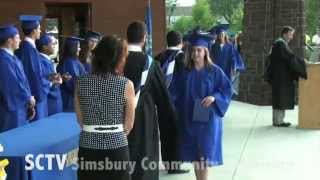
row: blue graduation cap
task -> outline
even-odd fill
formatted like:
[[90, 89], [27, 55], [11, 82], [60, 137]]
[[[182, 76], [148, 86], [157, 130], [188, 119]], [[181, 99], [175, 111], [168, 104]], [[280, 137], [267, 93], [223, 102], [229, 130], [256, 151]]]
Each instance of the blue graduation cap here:
[[60, 36], [60, 37], [64, 38], [66, 42], [79, 42], [84, 40], [85, 39], [74, 36], [65, 36], [64, 35]]
[[36, 40], [36, 45], [38, 49], [41, 49], [42, 46], [45, 46], [51, 44], [49, 43], [53, 43], [54, 39], [48, 34], [42, 34], [40, 38], [41, 39]]
[[22, 24], [22, 29], [31, 30], [36, 29], [40, 24], [40, 22], [42, 18], [42, 16], [34, 15], [21, 15], [19, 18]]
[[215, 31], [217, 35], [218, 35], [223, 32], [227, 32], [229, 25], [225, 24], [221, 24], [217, 26], [216, 27], [216, 31]]
[[0, 40], [6, 40], [13, 37], [17, 34], [19, 33], [17, 29], [14, 25], [8, 25], [4, 26], [1, 26], [0, 29]]
[[213, 40], [213, 37], [211, 36], [207, 33], [194, 33], [189, 36], [189, 41], [192, 47], [193, 46], [200, 46], [208, 48], [210, 48], [212, 40]]
[[65, 39], [64, 40], [65, 45], [67, 45], [69, 47], [74, 47], [78, 45], [79, 43], [80, 45], [80, 41], [82, 41], [85, 39], [74, 36], [59, 36]]
[[88, 40], [89, 39], [95, 39], [100, 40], [100, 39], [102, 35], [101, 33], [93, 31], [89, 30], [91, 31], [88, 31], [85, 38]]

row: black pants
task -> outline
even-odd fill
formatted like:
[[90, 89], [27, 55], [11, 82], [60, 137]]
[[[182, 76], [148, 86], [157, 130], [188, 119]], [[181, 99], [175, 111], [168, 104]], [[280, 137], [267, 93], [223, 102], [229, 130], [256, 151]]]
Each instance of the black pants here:
[[129, 167], [127, 163], [129, 162], [129, 150], [127, 146], [112, 150], [103, 150], [91, 149], [80, 147], [79, 150], [79, 156], [78, 154], [79, 159], [78, 180], [131, 180], [129, 172]]

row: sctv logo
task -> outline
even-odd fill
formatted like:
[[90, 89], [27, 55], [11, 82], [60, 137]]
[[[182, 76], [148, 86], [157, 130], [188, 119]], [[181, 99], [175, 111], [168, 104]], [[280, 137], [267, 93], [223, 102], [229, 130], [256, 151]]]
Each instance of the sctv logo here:
[[25, 156], [25, 163], [26, 161], [25, 169], [28, 170], [41, 170], [39, 171], [47, 170], [45, 171], [50, 170], [57, 169], [62, 171], [66, 167], [71, 164], [68, 161], [68, 155], [66, 154], [39, 154], [37, 155], [29, 154]]

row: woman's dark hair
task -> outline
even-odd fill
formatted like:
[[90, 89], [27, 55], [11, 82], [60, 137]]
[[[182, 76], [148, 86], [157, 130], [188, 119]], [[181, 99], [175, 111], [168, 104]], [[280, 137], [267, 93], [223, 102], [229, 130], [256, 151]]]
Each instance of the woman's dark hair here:
[[78, 53], [77, 55], [79, 46], [80, 43], [77, 41], [65, 41], [64, 43], [62, 56], [61, 59], [64, 60], [66, 58], [78, 58]]
[[[224, 32], [225, 36], [224, 39], [225, 43], [230, 43], [229, 37], [228, 36], [226, 32]], [[221, 41], [220, 35], [217, 35], [216, 43], [217, 41], [220, 45], [222, 41], [222, 39]]]
[[121, 63], [121, 59], [127, 56], [128, 52], [127, 45], [126, 41], [121, 39], [114, 35], [110, 36], [107, 36], [103, 37], [101, 41], [100, 40], [97, 46], [93, 51], [93, 59], [92, 63], [93, 69], [93, 73], [109, 73], [107, 72], [115, 73], [115, 70], [118, 64]]

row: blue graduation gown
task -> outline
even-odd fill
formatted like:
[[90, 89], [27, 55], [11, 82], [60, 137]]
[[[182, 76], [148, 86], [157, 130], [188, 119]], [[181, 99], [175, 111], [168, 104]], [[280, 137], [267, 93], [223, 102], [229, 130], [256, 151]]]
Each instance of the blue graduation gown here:
[[236, 49], [232, 43], [227, 43], [221, 48], [220, 43], [216, 43], [212, 46], [211, 51], [211, 55], [214, 62], [217, 65], [222, 69], [229, 79], [232, 86], [233, 92], [234, 94], [238, 94], [239, 83], [239, 79], [240, 73], [238, 72], [245, 70], [245, 66], [242, 58], [240, 54], [237, 49]]
[[216, 43], [212, 46], [211, 51], [211, 56], [215, 64], [219, 66], [222, 69], [229, 79], [230, 81], [232, 77], [232, 73], [239, 70], [244, 70], [244, 64], [241, 57], [238, 52], [231, 43], [227, 43], [221, 48], [220, 44], [218, 43]]
[[[222, 119], [228, 108], [231, 98], [232, 92], [229, 80], [220, 68], [215, 65], [211, 65], [199, 71], [194, 69], [190, 71], [188, 70], [183, 71], [175, 80], [174, 86], [177, 99], [176, 99], [175, 103], [179, 116], [179, 127], [181, 127], [180, 134], [180, 150], [181, 160], [186, 161], [198, 161], [203, 158], [211, 165], [220, 165], [223, 163], [222, 158]], [[196, 99], [203, 99], [208, 96], [213, 96], [215, 100], [210, 107], [210, 114], [209, 119], [205, 122], [193, 122], [193, 115], [194, 103]]]
[[[26, 106], [29, 101], [31, 96], [31, 92], [29, 86], [28, 81], [25, 75], [23, 67], [21, 63], [17, 57], [11, 55], [4, 50], [0, 49], [0, 115], [1, 113], [0, 122], [0, 133], [12, 129], [28, 124], [27, 115], [27, 111]], [[10, 166], [6, 169], [8, 176], [7, 180], [27, 180], [27, 174], [24, 168], [24, 159], [16, 157], [15, 158], [9, 157]]]
[[236, 72], [233, 76], [231, 80], [232, 85], [234, 94], [238, 95], [239, 93], [240, 76], [240, 72], [244, 71], [246, 69], [243, 57], [242, 56], [237, 47], [234, 45], [235, 52], [236, 56]]
[[235, 69], [238, 71], [244, 71], [246, 68], [244, 62], [244, 60], [240, 53], [236, 48], [235, 50], [236, 58], [236, 62]]
[[69, 73], [72, 77], [72, 79], [68, 81], [63, 82], [62, 86], [61, 87], [61, 92], [63, 103], [63, 111], [66, 112], [74, 112], [74, 98], [75, 82], [77, 77], [83, 75], [87, 74], [82, 64], [77, 58], [73, 58], [69, 57], [69, 58], [64, 59], [62, 64], [58, 64], [57, 71], [61, 74]]
[[[60, 88], [60, 85], [53, 85], [51, 86], [47, 84], [45, 90], [47, 97], [48, 114], [49, 116], [57, 113], [62, 112], [62, 100]], [[49, 77], [52, 74], [56, 72], [52, 61], [45, 56], [44, 56], [41, 54], [40, 53], [41, 63], [43, 71], [45, 77]]]
[[48, 115], [47, 110], [47, 96], [44, 89], [44, 85], [47, 83], [42, 71], [42, 66], [41, 68], [39, 53], [37, 49], [29, 42], [25, 40], [21, 43], [21, 44], [19, 49], [16, 52], [16, 54], [22, 62], [24, 70], [30, 86], [31, 92], [31, 94], [35, 97], [36, 101], [36, 117], [33, 119], [36, 120], [46, 117]]

